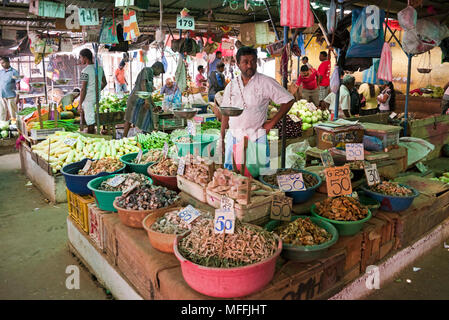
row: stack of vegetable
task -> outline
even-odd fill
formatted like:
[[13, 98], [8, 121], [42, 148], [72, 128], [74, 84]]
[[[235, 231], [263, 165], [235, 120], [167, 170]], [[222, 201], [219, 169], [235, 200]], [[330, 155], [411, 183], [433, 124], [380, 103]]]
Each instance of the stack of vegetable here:
[[445, 182], [443, 183], [449, 184], [449, 172], [445, 172], [441, 177], [438, 178], [434, 177], [436, 178], [431, 178], [431, 180]]
[[154, 131], [149, 134], [138, 134], [137, 136], [137, 140], [140, 144], [142, 149], [150, 150], [151, 149], [161, 149], [163, 148], [165, 143], [166, 143], [170, 146], [174, 144], [173, 143], [170, 138], [170, 135], [167, 133], [159, 131]]
[[179, 197], [175, 191], [168, 190], [167, 188], [160, 186], [146, 185], [137, 187], [132, 190], [121, 196], [116, 198], [119, 207], [130, 210], [152, 210], [160, 208], [167, 207], [179, 200]]
[[420, 96], [430, 98], [442, 98], [444, 94], [444, 90], [442, 87], [438, 86], [429, 85], [424, 88], [418, 88], [410, 91], [410, 95], [413, 96]]
[[312, 103], [307, 102], [307, 101], [303, 99], [294, 103], [289, 112], [287, 113], [290, 115], [294, 115], [297, 117], [302, 119], [302, 130], [305, 131], [309, 129], [316, 123], [323, 121], [328, 120], [330, 115], [329, 111], [327, 110], [322, 111], [322, 110], [316, 108], [316, 106]]
[[159, 162], [155, 165], [150, 168], [152, 174], [156, 175], [167, 176], [176, 176], [178, 168], [178, 164], [173, 160], [169, 158], [166, 158]]
[[[56, 124], [54, 120], [49, 120], [43, 121], [43, 125], [42, 129], [64, 128], [65, 131], [74, 132], [78, 131], [79, 127], [78, 125], [74, 124], [75, 120], [71, 119], [60, 119], [62, 120], [57, 120]], [[41, 129], [40, 124], [39, 122], [29, 122], [27, 126], [28, 131], [29, 130], [34, 129]]]
[[320, 227], [313, 223], [310, 218], [299, 218], [292, 222], [282, 224], [273, 231], [275, 233], [279, 235], [283, 243], [288, 244], [300, 246], [307, 246], [318, 245], [329, 241], [333, 236], [323, 228]]
[[136, 145], [137, 143], [134, 138], [124, 138], [120, 140], [112, 140], [108, 141], [102, 138], [91, 138], [85, 137], [78, 133], [74, 133], [59, 131], [54, 134], [47, 137], [47, 139], [37, 144], [32, 146], [33, 152], [46, 160], [48, 159], [54, 174], [64, 166], [71, 163], [79, 161], [85, 158], [95, 159], [102, 159], [108, 157], [119, 159], [121, 155], [140, 151]]
[[183, 176], [187, 179], [196, 183], [204, 187], [210, 182], [210, 170], [212, 170], [211, 165], [212, 162], [202, 158], [198, 156], [199, 157], [189, 154], [183, 158], [185, 162], [185, 167]]
[[208, 121], [201, 123], [201, 130], [204, 131], [208, 130], [209, 129], [221, 129], [221, 122], [217, 120], [212, 120], [214, 121]]
[[133, 159], [132, 162], [138, 164], [146, 164], [151, 162], [155, 162], [159, 161], [162, 157], [163, 155], [163, 151], [160, 149], [154, 149], [150, 150], [146, 153], [142, 155], [141, 159], [138, 162], [137, 158]]
[[85, 170], [81, 169], [78, 173], [78, 175], [96, 175], [102, 172], [114, 172], [118, 170], [123, 167], [123, 165], [120, 160], [112, 158], [106, 158], [102, 159], [96, 160], [92, 162], [88, 169]]
[[[152, 230], [160, 233], [171, 234], [175, 234], [179, 235], [184, 233], [191, 229], [193, 225], [199, 221], [205, 216], [209, 218], [213, 218], [209, 212], [201, 212], [200, 210], [201, 216], [196, 219], [190, 224], [186, 223], [183, 219], [180, 218], [178, 214], [181, 211], [178, 209], [166, 213], [161, 217], [159, 217], [151, 227]], [[181, 209], [184, 210], [184, 208]]]
[[11, 123], [11, 121], [7, 120], [9, 121], [0, 121], [0, 137], [1, 139], [14, 138], [18, 137], [18, 132], [15, 123]]
[[159, 102], [163, 101], [164, 97], [164, 95], [159, 93], [160, 92], [154, 92], [152, 96], [153, 102]]
[[[141, 185], [150, 185], [151, 183], [145, 175], [136, 173], [130, 173], [128, 174], [120, 174], [106, 180], [104, 180], [98, 188], [99, 190], [116, 192], [119, 191], [125, 191], [137, 182]], [[118, 178], [116, 177], [120, 177], [124, 180], [118, 185], [114, 186], [113, 180]]]
[[110, 94], [105, 96], [100, 100], [100, 113], [111, 112], [120, 112], [125, 111], [126, 107], [126, 103], [128, 99], [129, 95], [124, 95], [124, 97], [120, 98], [114, 94]]

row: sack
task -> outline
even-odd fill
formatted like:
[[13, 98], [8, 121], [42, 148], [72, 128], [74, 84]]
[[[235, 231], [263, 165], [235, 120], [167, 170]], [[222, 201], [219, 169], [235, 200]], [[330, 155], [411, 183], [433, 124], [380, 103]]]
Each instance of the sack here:
[[392, 70], [392, 53], [390, 47], [388, 43], [384, 43], [384, 44], [377, 74], [377, 78], [385, 80], [390, 82], [393, 81]]
[[314, 19], [313, 14], [310, 8], [309, 0], [281, 0], [280, 20], [281, 26], [287, 26], [291, 28], [303, 28], [312, 27], [314, 23]]
[[440, 35], [440, 23], [431, 19], [421, 19], [417, 21], [416, 26], [416, 31], [421, 41], [425, 44], [436, 46], [440, 44], [441, 40]]
[[101, 32], [101, 36], [99, 40], [100, 43], [105, 44], [117, 44], [119, 43], [117, 35], [117, 30], [116, 25], [114, 19], [109, 17], [105, 17], [105, 21]]
[[328, 33], [333, 33], [334, 31], [336, 19], [336, 5], [335, 0], [331, 0], [330, 7], [326, 14], [327, 18], [327, 29]]
[[286, 168], [301, 169], [305, 168], [306, 160], [306, 151], [310, 148], [311, 148], [308, 142], [308, 140], [304, 140], [304, 141], [288, 145], [286, 149]]
[[363, 70], [362, 77], [363, 78], [362, 82], [370, 84], [385, 84], [385, 81], [378, 79], [377, 76], [380, 60], [379, 58], [373, 58], [372, 61], [372, 66], [368, 69], [364, 71]]
[[330, 88], [331, 92], [335, 93], [339, 90], [340, 84], [340, 68], [337, 66], [336, 66], [331, 76], [330, 81]]
[[[351, 42], [355, 44], [366, 44], [378, 38], [381, 24], [380, 21], [373, 21], [372, 26], [366, 24], [371, 22], [367, 18], [366, 10], [367, 11], [368, 7], [370, 12], [374, 10], [379, 11], [379, 8], [374, 6], [370, 6], [363, 9], [357, 19], [353, 25], [351, 29]], [[375, 17], [373, 18], [374, 20], [377, 14], [373, 13]], [[375, 9], [370, 8], [372, 7]]]
[[272, 44], [266, 46], [266, 49], [270, 56], [279, 56], [282, 54], [284, 46], [283, 41], [277, 41]]
[[426, 52], [434, 48], [434, 45], [424, 43], [420, 38], [416, 30], [417, 29], [414, 29], [410, 30], [404, 31], [403, 35], [402, 46], [405, 52], [409, 53], [410, 54], [418, 54]]
[[410, 30], [415, 28], [417, 21], [417, 11], [411, 6], [407, 6], [407, 7], [399, 12], [398, 11], [397, 17], [398, 15], [398, 21], [402, 29], [406, 30]]

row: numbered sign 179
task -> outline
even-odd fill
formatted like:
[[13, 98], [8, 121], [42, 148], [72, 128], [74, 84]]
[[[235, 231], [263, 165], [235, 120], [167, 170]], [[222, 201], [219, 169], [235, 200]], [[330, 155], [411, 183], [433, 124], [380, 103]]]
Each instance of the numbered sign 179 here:
[[178, 15], [177, 18], [177, 22], [176, 27], [177, 29], [186, 30], [195, 30], [195, 22], [193, 17], [183, 17], [180, 15]]

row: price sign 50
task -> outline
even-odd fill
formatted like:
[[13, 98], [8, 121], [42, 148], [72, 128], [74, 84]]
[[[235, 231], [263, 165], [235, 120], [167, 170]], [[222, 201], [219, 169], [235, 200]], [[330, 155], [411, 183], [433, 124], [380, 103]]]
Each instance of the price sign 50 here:
[[215, 212], [214, 227], [214, 232], [217, 233], [223, 233], [232, 234], [234, 233], [235, 221], [235, 216], [233, 212], [226, 211], [220, 210], [216, 210]]
[[340, 196], [347, 195], [352, 193], [352, 188], [350, 176], [350, 169], [346, 166], [337, 167], [329, 168], [325, 169], [326, 181], [328, 193], [328, 197], [335, 197]]
[[298, 174], [283, 175], [277, 176], [277, 179], [279, 187], [283, 192], [300, 191], [301, 191], [306, 189], [303, 179], [302, 173], [296, 173]]
[[364, 147], [362, 143], [358, 143], [352, 144], [347, 143], [345, 146], [346, 150], [346, 159], [349, 160], [364, 160]]

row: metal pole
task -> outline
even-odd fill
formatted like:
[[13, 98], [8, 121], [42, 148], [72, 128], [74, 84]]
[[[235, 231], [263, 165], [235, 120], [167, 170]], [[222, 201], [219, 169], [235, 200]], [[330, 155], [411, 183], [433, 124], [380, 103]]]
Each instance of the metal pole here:
[[[284, 115], [282, 119], [282, 140], [281, 161], [281, 167], [285, 169], [285, 161], [286, 153], [285, 155], [286, 143], [286, 115]], [[284, 43], [284, 47], [288, 42], [288, 33], [289, 29], [288, 27], [284, 27], [284, 37], [283, 41]], [[288, 74], [283, 74], [283, 86], [286, 90], [287, 89], [288, 83]]]
[[406, 94], [405, 101], [404, 120], [404, 136], [408, 135], [407, 134], [408, 118], [408, 106], [409, 98], [410, 86], [411, 74], [411, 70], [412, 54], [408, 54], [408, 62], [407, 77]]
[[[339, 101], [340, 97], [340, 88], [341, 84], [340, 84], [336, 93], [335, 103], [334, 110], [334, 119], [332, 120], [336, 121], [338, 118]], [[340, 1], [339, 3], [340, 11], [340, 19], [341, 21], [344, 17], [343, 5]], [[335, 30], [336, 30], [337, 25], [337, 21], [335, 21], [334, 31]], [[340, 50], [338, 50], [338, 55], [340, 55]], [[340, 76], [339, 74], [339, 78], [340, 80]]]
[[[277, 31], [273, 20], [272, 17], [267, 0], [264, 0], [264, 2], [266, 9], [267, 12], [272, 26], [277, 40], [278, 40], [279, 42], [280, 38]], [[284, 28], [284, 33], [285, 31], [285, 26]], [[285, 36], [284, 37], [285, 39]]]

